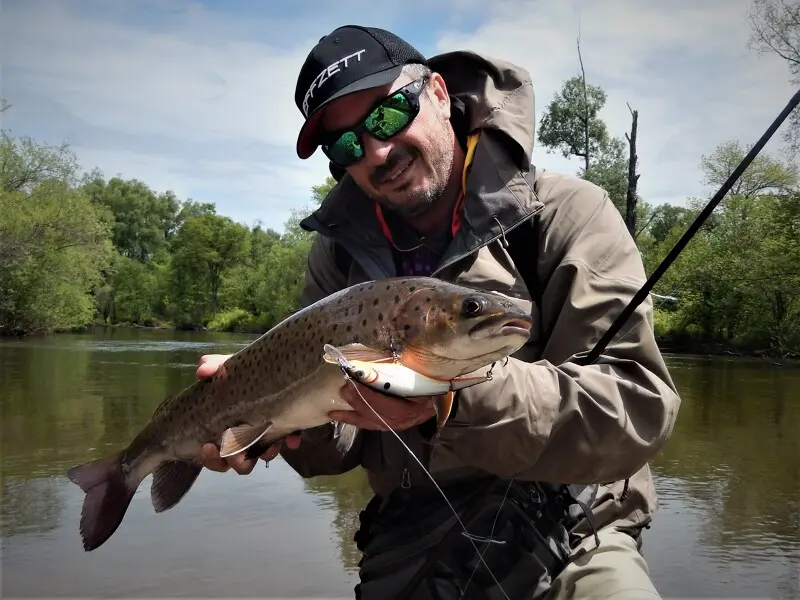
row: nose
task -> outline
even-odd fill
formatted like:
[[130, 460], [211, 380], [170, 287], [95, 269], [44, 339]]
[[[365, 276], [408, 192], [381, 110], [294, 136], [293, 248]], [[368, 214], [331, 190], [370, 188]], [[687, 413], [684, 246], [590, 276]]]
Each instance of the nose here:
[[380, 140], [366, 133], [362, 137], [362, 142], [365, 155], [365, 161], [368, 165], [373, 166], [384, 164], [393, 148], [393, 144], [391, 140]]

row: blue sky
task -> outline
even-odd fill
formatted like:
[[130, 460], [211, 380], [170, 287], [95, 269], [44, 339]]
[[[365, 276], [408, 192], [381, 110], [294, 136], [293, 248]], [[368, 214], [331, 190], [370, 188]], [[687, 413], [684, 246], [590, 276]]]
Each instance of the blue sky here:
[[[318, 1], [291, 3], [170, 0], [4, 0], [0, 32], [3, 60], [2, 95], [14, 106], [3, 115], [3, 125], [14, 135], [28, 135], [50, 143], [70, 142], [84, 171], [97, 167], [108, 177], [139, 178], [157, 191], [172, 189], [179, 197], [216, 202], [219, 212], [251, 225], [257, 221], [280, 230], [291, 209], [306, 206], [311, 188], [328, 174], [321, 152], [305, 162], [297, 158], [293, 146], [302, 119], [293, 99], [296, 74], [313, 42], [336, 26], [352, 22], [393, 29], [427, 54], [467, 48], [509, 60], [530, 69], [535, 86], [537, 118], [565, 79], [579, 72], [574, 40], [580, 25], [582, 53], [590, 82], [603, 86], [609, 97], [603, 115], [613, 135], [623, 136], [631, 124], [626, 101], [639, 111], [640, 192], [650, 203], [681, 202], [685, 197], [707, 195], [698, 166], [701, 157], [729, 138], [754, 143], [792, 95], [786, 64], [775, 56], [761, 56], [748, 49], [747, 0], [595, 0], [503, 0], [493, 3], [475, 0], [442, 0], [420, 4], [436, 12], [413, 12], [409, 2]], [[538, 167], [575, 173], [579, 159], [568, 160], [537, 147], [533, 158]], [[779, 133], [765, 151], [780, 151]]]

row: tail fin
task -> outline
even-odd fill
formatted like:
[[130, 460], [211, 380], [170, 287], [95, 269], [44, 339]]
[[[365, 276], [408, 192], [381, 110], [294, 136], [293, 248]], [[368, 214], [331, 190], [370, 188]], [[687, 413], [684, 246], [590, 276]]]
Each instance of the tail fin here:
[[70, 480], [80, 486], [85, 493], [80, 523], [80, 531], [84, 549], [90, 551], [100, 546], [114, 533], [121, 523], [138, 485], [130, 485], [123, 472], [121, 462], [121, 452], [110, 456], [73, 467], [67, 473]]

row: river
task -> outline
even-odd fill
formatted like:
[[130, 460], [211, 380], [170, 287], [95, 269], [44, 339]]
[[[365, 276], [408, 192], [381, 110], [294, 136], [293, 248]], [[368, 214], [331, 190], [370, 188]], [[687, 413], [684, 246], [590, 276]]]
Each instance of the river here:
[[[190, 383], [200, 354], [236, 351], [254, 336], [110, 328], [94, 332], [0, 341], [0, 368], [2, 532], [2, 597], [171, 597], [352, 598], [358, 554], [352, 542], [359, 510], [370, 496], [361, 471], [304, 481], [278, 458], [267, 470], [262, 464], [249, 476], [203, 472], [189, 495], [174, 510], [158, 515], [151, 509], [148, 478], [139, 489], [118, 532], [99, 551], [83, 553], [77, 529], [83, 493], [64, 476], [67, 468], [121, 447], [143, 425], [162, 398]], [[669, 366], [684, 400], [672, 440], [653, 463], [661, 508], [643, 546], [656, 585], [665, 598], [800, 598], [800, 370], [751, 359], [668, 356]]]

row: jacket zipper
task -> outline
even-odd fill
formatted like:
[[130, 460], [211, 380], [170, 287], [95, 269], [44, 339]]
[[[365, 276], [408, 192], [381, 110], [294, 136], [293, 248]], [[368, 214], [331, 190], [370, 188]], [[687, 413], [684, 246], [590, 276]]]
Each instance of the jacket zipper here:
[[438, 267], [431, 273], [431, 277], [434, 277], [443, 270], [484, 247], [503, 237], [518, 227], [529, 221], [542, 211], [544, 207], [538, 207], [537, 209], [524, 217], [517, 222], [507, 228], [501, 228], [501, 232], [465, 253], [452, 257], [447, 261]]

